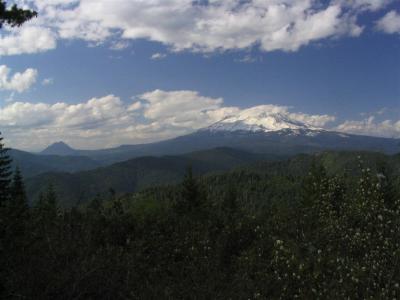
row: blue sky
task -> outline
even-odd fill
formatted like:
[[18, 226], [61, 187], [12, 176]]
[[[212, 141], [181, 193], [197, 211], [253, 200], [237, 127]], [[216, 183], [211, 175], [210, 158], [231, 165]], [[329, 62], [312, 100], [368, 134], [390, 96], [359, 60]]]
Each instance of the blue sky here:
[[[318, 117], [320, 127], [348, 132], [400, 138], [400, 2], [387, 0], [323, 1], [286, 1], [286, 7], [279, 0], [249, 1], [242, 5], [236, 0], [225, 1], [215, 0], [194, 9], [194, 3], [183, 0], [170, 0], [146, 6], [135, 0], [118, 2], [123, 7], [110, 12], [109, 20], [102, 12], [110, 10], [108, 0], [98, 1], [95, 10], [89, 0], [36, 0], [17, 2], [39, 10], [39, 18], [16, 30], [3, 29], [0, 33], [0, 126], [10, 146], [26, 149], [39, 149], [52, 142], [63, 139], [76, 147], [85, 148], [109, 147], [124, 143], [149, 142], [187, 133], [211, 124], [228, 115], [250, 107], [269, 104], [284, 108], [285, 112], [302, 114], [302, 120], [313, 120]], [[255, 16], [270, 14], [270, 22]], [[137, 15], [126, 14], [131, 8]], [[195, 15], [197, 24], [191, 21]], [[205, 29], [198, 24], [206, 24]]]

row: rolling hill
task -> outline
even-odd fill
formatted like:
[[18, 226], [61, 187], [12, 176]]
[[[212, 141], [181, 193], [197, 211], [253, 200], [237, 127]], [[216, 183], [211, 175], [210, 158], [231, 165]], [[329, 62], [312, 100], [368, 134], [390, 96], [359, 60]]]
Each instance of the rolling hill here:
[[111, 191], [121, 194], [139, 191], [152, 186], [178, 183], [183, 177], [188, 166], [191, 166], [196, 175], [202, 175], [227, 171], [237, 168], [259, 174], [263, 174], [267, 176], [302, 176], [306, 174], [313, 161], [318, 161], [331, 173], [341, 173], [350, 176], [359, 170], [360, 161], [364, 161], [365, 165], [378, 171], [384, 169], [399, 175], [400, 155], [387, 155], [378, 152], [332, 151], [309, 154], [302, 154], [291, 157], [250, 153], [230, 148], [218, 148], [210, 150], [194, 152], [182, 155], [155, 157], [148, 156], [137, 158], [92, 170], [72, 173], [49, 172], [30, 178], [26, 181], [27, 191], [31, 200], [37, 199], [40, 193], [44, 191], [51, 183], [57, 192], [62, 204], [68, 206], [85, 202], [97, 196], [108, 197]]
[[10, 149], [9, 154], [13, 161], [13, 169], [17, 166], [19, 167], [24, 177], [26, 178], [47, 172], [73, 172], [94, 169], [102, 165], [100, 163], [88, 157], [82, 156], [70, 156], [48, 155], [40, 155], [14, 149]]
[[224, 171], [260, 160], [276, 160], [280, 156], [272, 155], [254, 154], [229, 148], [219, 148], [210, 150], [190, 153], [178, 156], [171, 156], [153, 157], [149, 156], [137, 158], [103, 167], [92, 170], [73, 173], [59, 172], [51, 172], [38, 175], [26, 180], [27, 192], [31, 200], [37, 199], [40, 193], [44, 191], [51, 182], [57, 192], [62, 203], [68, 205], [72, 205], [78, 202], [84, 202], [98, 195], [104, 196], [108, 196], [111, 189], [119, 193], [124, 193], [137, 191], [150, 186], [175, 183], [182, 179], [187, 167], [191, 166], [195, 174], [199, 175], [217, 171]]

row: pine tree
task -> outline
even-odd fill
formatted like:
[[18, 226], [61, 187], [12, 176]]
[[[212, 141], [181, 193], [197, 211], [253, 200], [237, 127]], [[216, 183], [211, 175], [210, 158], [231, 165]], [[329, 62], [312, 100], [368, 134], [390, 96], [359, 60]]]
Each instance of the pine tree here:
[[36, 223], [41, 224], [40, 226], [46, 230], [53, 226], [56, 222], [58, 214], [57, 196], [55, 192], [54, 188], [52, 184], [50, 184], [45, 192], [40, 194], [39, 199], [34, 206], [36, 218]]
[[188, 167], [182, 183], [182, 196], [186, 201], [190, 202], [195, 203], [198, 196], [198, 189], [196, 181], [194, 178], [192, 168]]
[[6, 279], [7, 259], [6, 260], [7, 253], [6, 248], [8, 245], [7, 236], [8, 232], [7, 227], [7, 213], [5, 205], [7, 201], [10, 197], [10, 190], [9, 192], [10, 184], [10, 174], [11, 176], [10, 168], [11, 160], [7, 154], [7, 150], [2, 142], [3, 139], [0, 135], [0, 298], [2, 298]]
[[25, 218], [28, 210], [28, 205], [27, 200], [24, 183], [19, 167], [16, 167], [11, 185], [10, 192], [11, 197], [9, 201], [9, 208], [10, 212], [17, 218]]
[[43, 207], [45, 211], [49, 218], [50, 217], [54, 218], [57, 216], [58, 208], [57, 201], [57, 197], [56, 193], [52, 184], [51, 183], [48, 187], [44, 197], [44, 207]]
[[17, 200], [22, 203], [26, 203], [26, 195], [25, 188], [21, 172], [18, 166], [15, 169], [13, 178], [11, 186], [11, 195], [13, 199]]
[[25, 192], [24, 184], [20, 170], [16, 168], [10, 188], [10, 197], [5, 203], [4, 208], [5, 216], [4, 216], [6, 232], [6, 239], [9, 250], [15, 254], [23, 252], [24, 245], [27, 245], [27, 230], [29, 227], [29, 209]]
[[199, 197], [199, 189], [196, 181], [193, 175], [192, 167], [188, 167], [182, 183], [181, 193], [181, 197], [176, 205], [176, 209], [181, 213], [186, 213], [192, 211], [200, 206], [199, 203], [200, 202]]
[[7, 24], [11, 26], [20, 26], [25, 22], [31, 19], [32, 18], [37, 16], [37, 12], [31, 10], [25, 9], [23, 9], [19, 7], [15, 4], [10, 7], [12, 8], [7, 8], [6, 6], [6, 2], [1, 0], [0, 1], [0, 27], [1, 29], [3, 24]]
[[12, 173], [11, 172], [10, 170], [11, 166], [11, 160], [9, 156], [8, 155], [8, 149], [4, 147], [4, 145], [2, 142], [3, 139], [0, 135], [0, 206], [4, 205], [5, 201], [9, 198], [10, 194], [10, 185], [11, 181], [10, 177]]

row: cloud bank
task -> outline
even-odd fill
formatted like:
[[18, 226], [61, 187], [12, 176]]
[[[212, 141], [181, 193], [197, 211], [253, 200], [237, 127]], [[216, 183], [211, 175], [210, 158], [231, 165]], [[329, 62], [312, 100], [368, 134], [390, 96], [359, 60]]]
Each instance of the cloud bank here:
[[400, 138], [400, 120], [384, 120], [384, 110], [380, 110], [362, 120], [347, 120], [336, 126], [331, 125], [336, 120], [335, 116], [323, 114], [311, 114], [293, 111], [292, 107], [268, 104], [246, 108], [241, 108], [233, 106], [225, 106], [222, 98], [217, 98], [200, 95], [197, 91], [185, 90], [167, 91], [158, 89], [133, 97], [130, 102], [125, 102], [115, 95], [109, 95], [98, 98], [93, 98], [81, 103], [71, 104], [60, 102], [52, 104], [44, 103], [16, 102], [7, 104], [0, 108], [0, 125], [8, 145], [16, 148], [27, 149], [40, 149], [55, 141], [64, 140], [75, 147], [96, 149], [117, 146], [123, 144], [133, 144], [157, 141], [190, 133], [196, 130], [210, 125], [230, 116], [251, 114], [255, 111], [270, 114], [278, 113], [292, 120], [301, 122], [310, 126], [348, 133]]
[[378, 121], [375, 116], [371, 116], [365, 119], [357, 121], [350, 120], [346, 121], [335, 128], [338, 131], [363, 135], [368, 135], [384, 137], [396, 138], [400, 138], [400, 120], [395, 121], [389, 120]]
[[71, 104], [60, 102], [52, 104], [44, 103], [16, 102], [0, 107], [0, 126], [10, 146], [25, 149], [39, 149], [57, 140], [63, 140], [77, 147], [90, 148], [102, 148], [125, 144], [131, 144], [155, 141], [189, 133], [212, 124], [228, 116], [252, 109], [262, 110], [272, 113], [277, 111], [293, 119], [318, 127], [322, 127], [334, 120], [334, 116], [324, 115], [313, 115], [291, 111], [287, 106], [265, 105], [247, 109], [225, 106], [222, 98], [205, 97], [194, 91], [187, 90], [171, 91], [155, 90], [134, 97], [132, 102], [126, 103], [116, 96], [110, 95], [99, 98], [93, 98], [83, 103]]
[[55, 48], [58, 39], [70, 40], [79, 39], [94, 45], [109, 42], [112, 49], [120, 50], [126, 47], [129, 40], [144, 39], [162, 43], [174, 51], [210, 52], [249, 48], [255, 46], [264, 51], [296, 51], [314, 41], [347, 36], [356, 37], [362, 33], [364, 25], [358, 24], [358, 16], [367, 11], [376, 11], [384, 8], [394, 0], [298, 0], [294, 1], [274, 0], [156, 0], [149, 1], [135, 0], [67, 0], [17, 0], [17, 3], [39, 10], [39, 17], [25, 25], [20, 30], [7, 32], [0, 36], [0, 55], [9, 55], [40, 52]]

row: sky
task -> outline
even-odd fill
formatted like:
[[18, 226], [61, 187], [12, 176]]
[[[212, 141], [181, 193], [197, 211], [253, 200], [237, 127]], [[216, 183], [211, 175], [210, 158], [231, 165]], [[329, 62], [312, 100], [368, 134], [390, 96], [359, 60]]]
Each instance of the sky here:
[[74, 147], [84, 149], [106, 148], [120, 145], [152, 142], [189, 133], [247, 109], [256, 107], [269, 113], [276, 111], [316, 127], [350, 133], [400, 138], [400, 0], [145, 0], [20, 0], [7, 3], [37, 10], [39, 16], [18, 28], [3, 27], [0, 31], [0, 129], [9, 147], [37, 151], [54, 142], [62, 140]]

